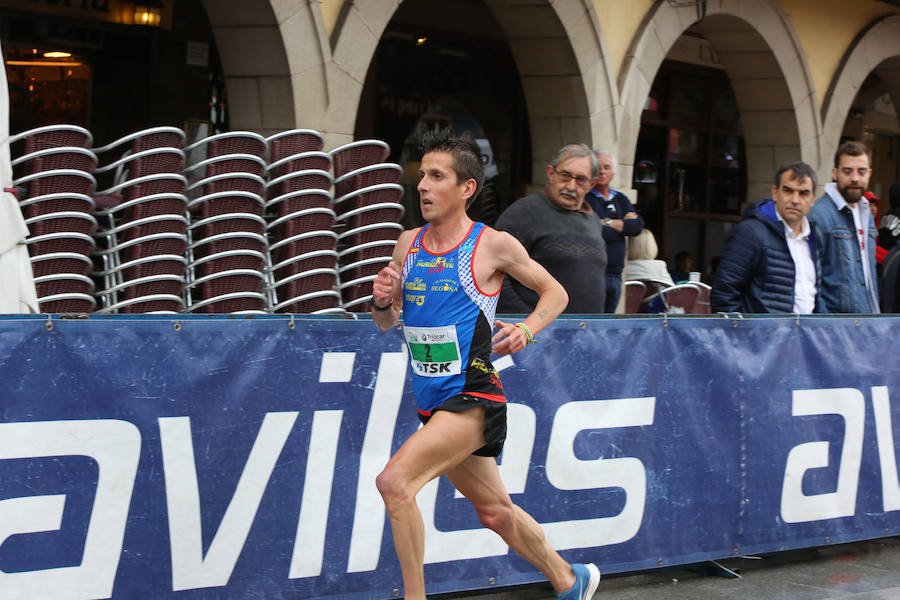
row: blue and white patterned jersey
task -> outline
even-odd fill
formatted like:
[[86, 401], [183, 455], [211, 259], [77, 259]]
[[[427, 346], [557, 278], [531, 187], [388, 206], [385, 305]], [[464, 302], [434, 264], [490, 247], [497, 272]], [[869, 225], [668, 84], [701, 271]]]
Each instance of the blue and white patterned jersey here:
[[485, 224], [475, 222], [458, 246], [441, 254], [432, 253], [423, 245], [423, 237], [429, 225], [424, 226], [410, 247], [403, 265], [402, 277], [404, 332], [409, 351], [415, 393], [419, 411], [426, 414], [452, 396], [462, 393], [504, 402], [499, 378], [490, 363], [491, 334], [499, 292], [489, 295], [479, 289], [474, 277], [473, 260]]

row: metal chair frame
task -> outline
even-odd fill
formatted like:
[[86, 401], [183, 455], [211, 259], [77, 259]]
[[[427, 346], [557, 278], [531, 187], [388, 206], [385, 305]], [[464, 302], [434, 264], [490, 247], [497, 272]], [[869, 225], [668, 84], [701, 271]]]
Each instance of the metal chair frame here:
[[[401, 218], [405, 212], [405, 208], [402, 204], [396, 203], [379, 203], [358, 208], [338, 215], [336, 219], [336, 223], [349, 220], [356, 216], [358, 216], [367, 212], [386, 209], [395, 209], [400, 211]], [[383, 221], [386, 223], [395, 221]]]
[[337, 234], [330, 230], [316, 230], [292, 236], [279, 241], [269, 246], [270, 252], [274, 252], [283, 246], [299, 241], [315, 237], [328, 237], [333, 239], [336, 244]]
[[[169, 301], [177, 303], [183, 308], [183, 297], [169, 294], [153, 294], [151, 295], [142, 296], [119, 302], [113, 305], [102, 308], [96, 311], [99, 313], [110, 313], [117, 312], [124, 308], [138, 304], [150, 302]], [[144, 314], [174, 314], [182, 311], [149, 311]]]
[[277, 190], [280, 185], [292, 179], [296, 179], [302, 177], [317, 176], [327, 179], [328, 183], [328, 187], [324, 188], [314, 187], [294, 191], [301, 191], [311, 189], [328, 191], [333, 183], [333, 178], [330, 172], [317, 169], [306, 169], [287, 173], [275, 178], [266, 183], [266, 188], [267, 192], [272, 189]]
[[182, 148], [185, 138], [185, 134], [181, 129], [170, 126], [159, 126], [145, 129], [128, 134], [104, 146], [91, 148], [93, 152], [98, 155], [102, 154], [129, 142], [133, 142], [143, 137], [167, 133], [179, 136], [182, 142], [177, 146], [164, 145], [155, 147], [160, 148], [171, 147]]
[[[187, 186], [187, 179], [179, 173], [158, 173], [134, 178], [124, 181], [104, 190], [97, 191], [94, 195], [98, 196], [103, 195], [112, 195], [119, 194], [131, 187], [137, 186], [152, 182], [155, 180], [168, 179], [181, 183], [180, 189], [184, 190]], [[151, 195], [167, 193], [168, 194], [176, 194], [179, 192], [157, 192]], [[151, 196], [149, 195], [131, 199], [131, 201]]]
[[[286, 130], [272, 135], [266, 138], [266, 142], [269, 150], [269, 162], [276, 162], [280, 160], [285, 156], [278, 156], [282, 145], [287, 145], [287, 138], [291, 137], [306, 136], [316, 139], [318, 141], [313, 145], [319, 147], [313, 150], [308, 151], [321, 151], [324, 146], [324, 139], [320, 132], [310, 129], [301, 129], [299, 128]], [[297, 152], [291, 152], [290, 155], [297, 154]]]
[[321, 290], [323, 291], [312, 292], [280, 302], [272, 307], [272, 311], [276, 312], [282, 308], [289, 305], [308, 300], [324, 297], [334, 297], [337, 301], [339, 307], [341, 304], [341, 297], [339, 292], [332, 290]]
[[[93, 162], [93, 167], [84, 171], [89, 173], [95, 172], [98, 159], [96, 155], [90, 150], [84, 147], [72, 146], [61, 146], [43, 149], [28, 153], [11, 161], [10, 165], [14, 168], [30, 161], [40, 161], [45, 158], [60, 154], [78, 154], [88, 159]], [[47, 170], [39, 166], [38, 171], [32, 170], [31, 173]]]
[[235, 197], [240, 197], [247, 198], [258, 203], [262, 212], [266, 204], [264, 198], [259, 194], [247, 191], [238, 190], [232, 191], [222, 191], [205, 194], [189, 200], [187, 205], [187, 209], [192, 212], [205, 203], [224, 198]]
[[44, 203], [49, 203], [55, 200], [70, 199], [76, 199], [81, 200], [88, 206], [84, 212], [93, 212], [95, 207], [95, 203], [92, 197], [86, 194], [76, 193], [58, 192], [56, 193], [46, 194], [32, 197], [19, 202], [19, 206], [23, 211], [28, 207]]
[[[335, 176], [339, 177], [347, 174], [364, 166], [383, 163], [390, 153], [390, 148], [388, 144], [382, 140], [372, 139], [365, 139], [352, 142], [338, 147], [330, 151]], [[377, 148], [381, 148], [381, 157], [371, 161], [366, 161], [358, 160], [355, 162], [362, 163], [345, 170], [342, 164], [342, 160], [334, 157], [341, 157], [347, 154], [353, 155], [355, 151], [366, 147]]]
[[[195, 163], [186, 166], [182, 171], [182, 175], [188, 176], [196, 171], [212, 166], [218, 163], [235, 160], [244, 160], [258, 164], [261, 170], [261, 174], [266, 172], [266, 164], [264, 160], [258, 156], [252, 154], [242, 153], [236, 153], [234, 154], [228, 154], [210, 157]], [[244, 171], [229, 171], [229, 173], [236, 172], [246, 172]], [[256, 173], [249, 173], [256, 175]]]
[[92, 312], [96, 307], [96, 300], [92, 295], [79, 293], [67, 293], [63, 294], [57, 294], [37, 299], [39, 305], [54, 302], [69, 300], [79, 300], [91, 302], [93, 309], [88, 312]]
[[[186, 193], [190, 193], [196, 190], [201, 189], [208, 185], [215, 184], [230, 179], [247, 179], [259, 185], [261, 191], [266, 189], [266, 181], [261, 177], [252, 173], [240, 172], [235, 172], [231, 173], [224, 173], [207, 177], [190, 183], [186, 188]], [[226, 193], [230, 190], [224, 190]], [[236, 192], [241, 190], [234, 190]]]
[[[334, 208], [336, 213], [341, 214], [341, 205], [347, 203], [348, 201], [358, 197], [373, 193], [393, 191], [398, 195], [397, 200], [402, 199], [404, 188], [398, 184], [384, 183], [386, 184], [377, 184], [357, 189], [350, 192], [334, 200]], [[372, 204], [386, 203], [383, 201]], [[398, 202], [393, 202], [387, 201], [391, 203], [400, 203]]]
[[316, 214], [328, 214], [335, 218], [336, 218], [335, 212], [329, 208], [314, 208], [304, 209], [287, 215], [281, 216], [271, 221], [267, 226], [267, 230], [273, 230], [283, 224], [292, 220]]
[[333, 197], [329, 191], [312, 187], [311, 189], [297, 190], [277, 196], [268, 200], [265, 204], [267, 210], [278, 209], [278, 205], [290, 199], [308, 195], [315, 196], [322, 196], [322, 203], [327, 203], [329, 208], [333, 201]]
[[[286, 174], [277, 172], [286, 165], [296, 161], [301, 161], [307, 159], [325, 159], [328, 164], [328, 168], [331, 169], [332, 161], [331, 157], [328, 153], [319, 151], [308, 151], [293, 154], [277, 160], [269, 164], [266, 168], [267, 175], [278, 177]], [[301, 170], [311, 170], [309, 169], [298, 169]]]
[[11, 145], [19, 141], [38, 136], [47, 133], [51, 133], [61, 131], [67, 131], [82, 134], [85, 138], [85, 148], [89, 148], [93, 142], [93, 135], [86, 129], [77, 125], [61, 124], [37, 127], [14, 135], [9, 137], [8, 142]]
[[[29, 187], [34, 184], [37, 180], [53, 177], [68, 176], [82, 178], [88, 181], [89, 185], [86, 189], [92, 193], [96, 187], [96, 178], [91, 174], [85, 171], [74, 169], [51, 169], [25, 175], [12, 181], [13, 187]], [[74, 190], [71, 194], [82, 194], [85, 192], [76, 192]], [[53, 194], [60, 193], [70, 193], [68, 192], [53, 192]], [[31, 198], [38, 197], [28, 195], [26, 198]]]
[[261, 159], [264, 157], [268, 148], [268, 143], [267, 139], [261, 135], [254, 132], [246, 131], [231, 131], [212, 135], [197, 141], [184, 148], [185, 153], [188, 154], [204, 146], [208, 147], [209, 144], [234, 138], [246, 138], [263, 144], [264, 149], [262, 154], [258, 155]]

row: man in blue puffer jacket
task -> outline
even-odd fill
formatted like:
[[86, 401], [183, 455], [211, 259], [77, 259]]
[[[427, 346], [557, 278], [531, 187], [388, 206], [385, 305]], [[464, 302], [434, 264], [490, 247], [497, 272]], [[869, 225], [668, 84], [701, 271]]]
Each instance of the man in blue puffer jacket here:
[[822, 311], [823, 305], [817, 293], [821, 282], [817, 247], [811, 224], [806, 217], [813, 204], [816, 176], [810, 165], [796, 161], [779, 169], [775, 176], [771, 199], [762, 200], [748, 209], [743, 220], [732, 229], [722, 255], [716, 278], [713, 284], [710, 300], [713, 312], [770, 313], [793, 313], [802, 314]]

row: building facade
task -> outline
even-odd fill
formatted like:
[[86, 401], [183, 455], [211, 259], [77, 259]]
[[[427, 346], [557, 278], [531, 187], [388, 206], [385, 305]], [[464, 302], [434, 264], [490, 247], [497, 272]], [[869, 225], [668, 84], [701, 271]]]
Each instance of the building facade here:
[[[900, 179], [898, 148], [900, 92], [900, 2], [889, 0], [544, 0], [205, 0], [156, 3], [169, 25], [158, 33], [128, 24], [103, 25], [116, 31], [106, 39], [140, 28], [153, 66], [148, 93], [177, 99], [169, 110], [148, 107], [144, 126], [209, 121], [212, 128], [248, 129], [266, 134], [297, 126], [322, 131], [329, 149], [358, 138], [377, 137], [391, 144], [391, 158], [409, 170], [407, 184], [414, 185], [416, 137], [423, 129], [439, 125], [473, 133], [489, 156], [487, 196], [474, 210], [489, 223], [505, 206], [544, 181], [545, 166], [563, 144], [579, 141], [616, 154], [619, 165], [613, 186], [632, 194], [667, 259], [683, 249], [693, 253], [695, 270], [702, 270], [719, 251], [746, 203], [769, 195], [774, 171], [783, 163], [801, 159], [816, 167], [821, 183], [829, 180], [834, 151], [844, 138], [866, 141], [874, 151], [871, 188], [888, 208], [887, 187]], [[2, 2], [19, 8], [5, 15], [1, 32], [6, 60], [23, 42], [9, 22], [85, 19], [70, 12], [97, 0], [42, 3], [71, 6], [67, 14], [35, 10], [41, 2]], [[95, 79], [84, 84], [89, 124], [103, 122], [104, 142], [117, 133], [115, 123], [127, 122], [133, 130], [140, 115], [101, 120], [110, 96]], [[157, 91], [169, 73], [178, 73], [181, 90]], [[97, 51], [93, 72], [104, 73], [107, 52]], [[417, 219], [415, 196], [407, 193], [409, 224]], [[115, 5], [140, 3], [109, 0], [98, 4]]]

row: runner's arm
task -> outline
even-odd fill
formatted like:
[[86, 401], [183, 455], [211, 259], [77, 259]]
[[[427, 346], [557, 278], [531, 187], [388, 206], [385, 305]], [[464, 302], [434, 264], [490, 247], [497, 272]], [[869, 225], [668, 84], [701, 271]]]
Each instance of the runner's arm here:
[[[402, 304], [402, 291], [401, 287], [402, 265], [417, 230], [409, 230], [401, 234], [394, 249], [391, 262], [378, 273], [373, 283], [373, 293], [371, 314], [374, 323], [382, 331], [392, 328], [398, 323], [400, 311]], [[376, 310], [377, 307], [385, 307], [391, 305], [387, 310]]]
[[[539, 299], [533, 311], [524, 319], [523, 323], [534, 337], [557, 317], [564, 310], [568, 303], [568, 296], [564, 288], [538, 263], [531, 258], [520, 242], [508, 233], [493, 231], [490, 238], [490, 250], [496, 262], [497, 270], [504, 272], [524, 285], [538, 293]], [[527, 337], [522, 329], [514, 324], [502, 322], [498, 320], [496, 324], [499, 330], [492, 339], [494, 354], [510, 354], [521, 350], [527, 343]]]

